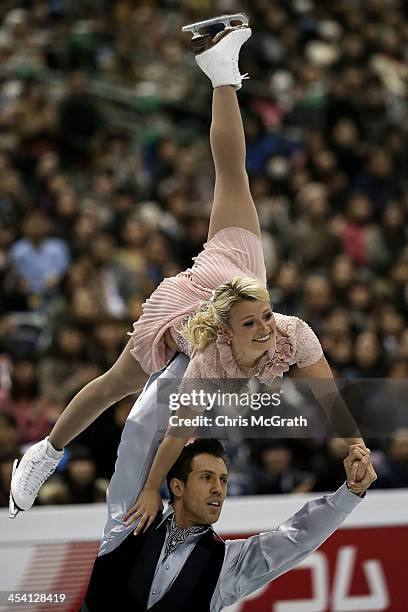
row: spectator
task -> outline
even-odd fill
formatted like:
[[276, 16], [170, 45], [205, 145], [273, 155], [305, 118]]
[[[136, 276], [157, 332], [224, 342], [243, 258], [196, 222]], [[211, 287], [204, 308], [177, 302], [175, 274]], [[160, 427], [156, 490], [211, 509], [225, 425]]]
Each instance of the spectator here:
[[391, 439], [385, 461], [379, 465], [379, 476], [377, 488], [395, 488], [408, 487], [408, 428], [402, 428], [395, 431]]
[[11, 457], [17, 457], [20, 455], [19, 436], [18, 424], [16, 419], [10, 412], [0, 412], [0, 461], [7, 460]]
[[292, 262], [286, 262], [281, 265], [273, 283], [273, 290], [272, 300], [277, 311], [289, 315], [293, 315], [299, 312], [301, 301], [301, 280], [299, 270], [299, 266]]
[[64, 479], [70, 496], [70, 503], [95, 503], [105, 501], [106, 490], [108, 485], [108, 481], [103, 479], [95, 479], [97, 467], [95, 463], [87, 449], [78, 447], [72, 450], [64, 475]]
[[402, 333], [400, 339], [399, 350], [399, 354], [402, 359], [404, 359], [408, 360], [408, 329], [406, 328]]
[[329, 210], [327, 198], [327, 191], [324, 186], [316, 183], [317, 184], [308, 184], [301, 189], [297, 197], [298, 202], [298, 207], [302, 209], [302, 213], [299, 220], [295, 222], [293, 229], [293, 240], [290, 248], [291, 252], [297, 251], [302, 259], [304, 266], [310, 269], [319, 269], [325, 261], [327, 257], [333, 257], [337, 250], [336, 239], [332, 234], [328, 221], [328, 214]]
[[116, 361], [123, 349], [123, 338], [126, 332], [126, 326], [121, 322], [114, 318], [107, 317], [98, 321], [94, 328], [94, 341], [90, 351], [92, 355], [92, 361], [99, 364], [102, 371], [109, 369]]
[[314, 476], [313, 491], [335, 491], [344, 481], [344, 468], [343, 461], [348, 453], [348, 446], [342, 438], [331, 438], [327, 440], [324, 450], [314, 457], [312, 464], [312, 468]]
[[88, 281], [88, 288], [92, 295], [92, 299], [94, 303], [99, 305], [101, 312], [119, 318], [125, 316], [126, 312], [126, 301], [130, 298], [132, 294], [138, 292], [137, 277], [127, 267], [115, 259], [116, 249], [113, 237], [106, 233], [100, 233], [93, 238], [89, 247], [89, 262], [91, 266], [90, 272], [91, 276]]
[[12, 473], [12, 468], [16, 455], [12, 454], [12, 455], [4, 457], [0, 459], [0, 507], [8, 507], [9, 503], [9, 498], [10, 484]]
[[69, 488], [61, 479], [56, 476], [47, 481], [41, 489], [37, 498], [36, 501], [39, 505], [64, 505], [73, 503], [70, 494]]
[[348, 311], [351, 323], [355, 331], [359, 332], [360, 331], [367, 330], [369, 326], [374, 303], [374, 299], [372, 286], [367, 282], [355, 279], [349, 286], [346, 294]]
[[35, 309], [40, 307], [42, 300], [47, 301], [56, 295], [62, 276], [66, 273], [70, 261], [69, 250], [65, 242], [59, 239], [47, 237], [51, 231], [49, 220], [45, 214], [39, 211], [35, 211], [30, 213], [25, 217], [22, 230], [23, 236], [13, 244], [10, 250], [10, 258], [18, 276], [21, 280], [27, 294], [31, 295], [31, 307]]
[[367, 331], [359, 334], [356, 339], [354, 347], [354, 362], [353, 375], [358, 378], [378, 378], [382, 370], [382, 356], [377, 335], [372, 332]]
[[54, 149], [54, 144], [56, 133], [56, 127], [57, 117], [55, 104], [47, 96], [47, 92], [46, 88], [34, 80], [28, 80], [25, 85], [25, 90], [22, 94], [20, 102], [16, 106], [13, 119], [15, 123], [15, 131], [19, 138], [19, 161], [25, 172], [31, 174], [34, 169], [38, 157], [45, 152]]
[[372, 222], [373, 208], [371, 201], [367, 195], [363, 193], [356, 193], [348, 201], [346, 207], [346, 218], [344, 226], [340, 234], [344, 250], [358, 267], [368, 267], [380, 270], [386, 259], [384, 254], [385, 248], [379, 228]]
[[64, 326], [57, 328], [53, 344], [45, 353], [39, 365], [39, 381], [42, 396], [48, 400], [64, 407], [69, 401], [85, 384], [99, 375], [100, 371], [96, 366], [89, 363], [85, 334], [78, 326], [65, 324]]
[[88, 92], [88, 83], [85, 73], [79, 70], [74, 72], [70, 78], [70, 88], [67, 97], [62, 101], [59, 113], [59, 135], [61, 156], [66, 165], [85, 167], [89, 165], [96, 143], [96, 139], [103, 126], [103, 120], [97, 105], [91, 99]]
[[338, 304], [345, 305], [346, 301], [347, 291], [351, 285], [355, 277], [354, 265], [351, 257], [345, 254], [341, 254], [336, 256], [333, 260], [330, 269], [330, 276], [333, 289], [335, 302]]
[[135, 278], [141, 278], [145, 271], [146, 262], [144, 248], [148, 238], [148, 225], [140, 219], [137, 215], [130, 214], [126, 219], [126, 223], [121, 223], [121, 232], [118, 239], [122, 243], [122, 247], [117, 249], [116, 256], [116, 261], [130, 270]]
[[125, 421], [136, 399], [135, 394], [122, 400], [113, 406], [111, 411], [103, 415], [87, 430], [82, 433], [80, 437], [80, 445], [89, 449], [97, 467], [96, 477], [109, 480], [112, 475], [117, 456], [117, 450]]
[[49, 416], [49, 406], [45, 400], [39, 394], [38, 384], [37, 365], [32, 359], [24, 358], [19, 360], [15, 360], [11, 380], [12, 384], [9, 392], [2, 397], [2, 409], [10, 413], [15, 419], [18, 425], [19, 439], [19, 444], [27, 444], [43, 438], [49, 431], [51, 424]]
[[325, 275], [319, 274], [314, 274], [305, 280], [303, 295], [303, 304], [304, 316], [309, 322], [318, 335], [322, 331], [324, 318], [327, 314], [332, 306], [332, 294], [330, 282]]
[[274, 443], [270, 443], [261, 450], [260, 457], [260, 463], [261, 471], [252, 488], [251, 494], [266, 494], [289, 493], [306, 492], [311, 490], [313, 482], [309, 473], [294, 468], [292, 461], [292, 452], [290, 448], [284, 444]]

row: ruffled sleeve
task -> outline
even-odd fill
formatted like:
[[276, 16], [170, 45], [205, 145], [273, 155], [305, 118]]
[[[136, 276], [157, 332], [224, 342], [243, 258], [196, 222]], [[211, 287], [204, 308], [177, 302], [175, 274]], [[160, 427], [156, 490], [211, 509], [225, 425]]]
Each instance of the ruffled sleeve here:
[[323, 355], [323, 351], [320, 342], [318, 338], [310, 326], [304, 321], [300, 319], [297, 319], [295, 332], [296, 336], [296, 345], [295, 360], [296, 364], [300, 369], [311, 365], [317, 362]]

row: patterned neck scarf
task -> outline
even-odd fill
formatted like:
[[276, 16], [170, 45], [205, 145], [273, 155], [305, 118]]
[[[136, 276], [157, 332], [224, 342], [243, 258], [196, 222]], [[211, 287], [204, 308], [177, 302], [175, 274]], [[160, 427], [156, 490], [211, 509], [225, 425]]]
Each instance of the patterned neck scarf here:
[[205, 532], [209, 528], [206, 526], [190, 526], [186, 528], [182, 528], [178, 526], [175, 520], [175, 514], [173, 514], [171, 520], [170, 528], [166, 543], [164, 559], [165, 559], [173, 552], [182, 544], [183, 544], [188, 536], [193, 534], [197, 534]]

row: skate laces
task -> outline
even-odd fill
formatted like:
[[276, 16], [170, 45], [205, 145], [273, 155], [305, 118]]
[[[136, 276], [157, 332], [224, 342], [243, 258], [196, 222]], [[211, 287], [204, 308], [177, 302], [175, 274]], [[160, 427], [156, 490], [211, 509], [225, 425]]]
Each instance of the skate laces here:
[[238, 81], [247, 80], [250, 78], [248, 74], [249, 73], [246, 73], [242, 75], [240, 73], [238, 64], [238, 60], [235, 60], [233, 66], [233, 70], [234, 78]]
[[51, 458], [46, 458], [48, 459], [34, 461], [36, 460], [31, 459], [29, 464], [24, 471], [26, 472], [24, 476], [19, 483], [19, 489], [28, 494], [31, 495], [38, 489], [39, 489], [46, 479], [55, 471], [58, 461]]

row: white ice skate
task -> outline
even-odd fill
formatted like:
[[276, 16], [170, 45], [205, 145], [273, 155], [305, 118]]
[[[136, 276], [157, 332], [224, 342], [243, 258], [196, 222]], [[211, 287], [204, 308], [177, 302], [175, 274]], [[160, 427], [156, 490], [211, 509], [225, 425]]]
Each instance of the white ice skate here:
[[56, 451], [48, 441], [48, 437], [29, 448], [24, 454], [20, 462], [16, 459], [14, 462], [10, 489], [9, 506], [9, 518], [15, 518], [20, 511], [28, 510], [33, 504], [36, 498], [40, 488], [45, 481], [55, 470], [62, 456], [64, 451]]
[[[197, 64], [210, 79], [214, 87], [225, 85], [232, 85], [237, 90], [241, 88], [243, 79], [248, 78], [246, 74], [241, 76], [238, 65], [238, 60], [241, 47], [251, 35], [251, 30], [248, 26], [248, 17], [244, 12], [231, 15], [224, 15], [182, 27], [182, 32], [189, 32], [193, 33], [192, 44]], [[223, 25], [225, 29], [219, 30]]]

